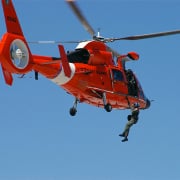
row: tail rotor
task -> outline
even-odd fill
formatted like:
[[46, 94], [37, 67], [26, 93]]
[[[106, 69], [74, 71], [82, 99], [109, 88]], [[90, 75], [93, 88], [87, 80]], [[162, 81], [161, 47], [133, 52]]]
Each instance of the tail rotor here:
[[18, 39], [17, 39], [13, 41], [10, 46], [10, 53], [12, 62], [15, 67], [19, 69], [23, 69], [28, 65], [29, 61], [29, 53], [28, 49], [23, 41], [22, 41]]

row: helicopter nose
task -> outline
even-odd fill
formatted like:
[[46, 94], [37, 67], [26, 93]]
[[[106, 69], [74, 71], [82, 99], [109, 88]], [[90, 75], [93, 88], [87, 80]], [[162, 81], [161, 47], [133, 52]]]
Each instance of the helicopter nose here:
[[151, 103], [152, 102], [148, 99], [146, 99], [146, 108], [145, 106], [146, 109], [150, 107]]

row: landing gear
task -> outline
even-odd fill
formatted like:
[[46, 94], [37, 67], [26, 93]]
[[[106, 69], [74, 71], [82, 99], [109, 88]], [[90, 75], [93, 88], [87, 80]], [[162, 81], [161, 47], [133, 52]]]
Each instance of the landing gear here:
[[[107, 103], [106, 97], [106, 93], [105, 92], [101, 94], [101, 97], [103, 101], [104, 108], [107, 112], [111, 112], [112, 111], [112, 107], [110, 103]], [[77, 112], [77, 103], [80, 102], [79, 99], [76, 98], [74, 102], [73, 107], [70, 108], [69, 112], [71, 116], [75, 116]]]
[[75, 116], [77, 111], [77, 109], [73, 107], [71, 108], [70, 108], [69, 112], [71, 116]]
[[112, 111], [112, 107], [109, 103], [105, 105], [104, 104], [104, 108], [107, 112], [111, 112]]
[[69, 112], [71, 116], [75, 116], [77, 112], [77, 104], [79, 100], [77, 99], [76, 98], [72, 108], [70, 108]]
[[38, 75], [39, 75], [37, 71], [35, 71], [35, 80], [38, 80]]
[[111, 112], [112, 110], [112, 106], [108, 103], [107, 102], [106, 97], [106, 93], [103, 93], [103, 100], [104, 108], [107, 112]]

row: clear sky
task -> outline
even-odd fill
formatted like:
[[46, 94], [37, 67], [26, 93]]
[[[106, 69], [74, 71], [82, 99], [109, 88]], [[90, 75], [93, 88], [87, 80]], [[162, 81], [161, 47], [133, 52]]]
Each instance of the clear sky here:
[[[128, 142], [122, 143], [118, 134], [122, 132], [129, 110], [122, 111], [114, 110], [108, 114], [105, 110], [84, 104], [78, 104], [78, 114], [74, 117], [69, 116], [69, 109], [75, 99], [50, 81], [40, 75], [39, 81], [34, 80], [33, 73], [28, 74], [21, 80], [15, 74], [13, 87], [7, 87], [1, 74], [0, 79], [0, 180], [105, 180], [180, 180], [180, 174], [180, 139], [180, 114], [179, 110], [180, 90], [179, 80], [180, 74], [179, 68], [180, 64], [180, 35], [135, 41], [120, 41], [108, 45], [123, 54], [133, 50], [140, 54], [140, 60], [136, 62], [129, 62], [127, 66], [135, 71], [148, 98], [154, 101], [150, 109], [141, 111], [139, 123], [132, 127]], [[180, 0], [79, 0], [78, 3], [83, 12], [95, 30], [101, 29], [101, 35], [107, 37], [117, 37], [180, 29]], [[85, 31], [77, 19], [63, 0], [13, 0], [25, 35], [28, 41], [41, 40], [81, 40], [91, 38], [89, 34]], [[32, 53], [44, 55], [59, 56], [57, 45], [30, 45]], [[0, 6], [0, 32], [1, 36], [6, 31], [3, 19], [2, 6]], [[65, 44], [65, 50], [73, 50], [77, 44]]]

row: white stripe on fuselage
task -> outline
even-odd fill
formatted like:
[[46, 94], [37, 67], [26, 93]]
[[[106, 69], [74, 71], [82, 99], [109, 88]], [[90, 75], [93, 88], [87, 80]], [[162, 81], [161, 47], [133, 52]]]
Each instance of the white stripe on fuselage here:
[[71, 71], [71, 76], [69, 77], [65, 76], [65, 75], [63, 67], [62, 68], [62, 69], [58, 75], [53, 79], [50, 80], [58, 85], [63, 85], [69, 82], [73, 77], [75, 73], [75, 65], [71, 63], [69, 63]]

